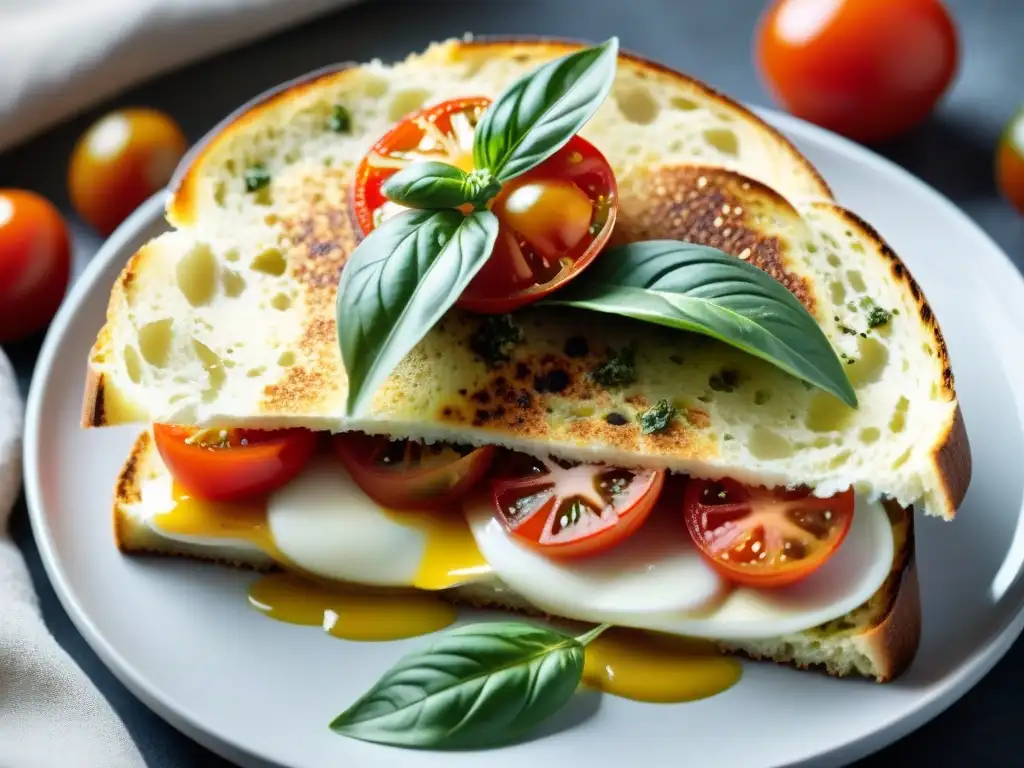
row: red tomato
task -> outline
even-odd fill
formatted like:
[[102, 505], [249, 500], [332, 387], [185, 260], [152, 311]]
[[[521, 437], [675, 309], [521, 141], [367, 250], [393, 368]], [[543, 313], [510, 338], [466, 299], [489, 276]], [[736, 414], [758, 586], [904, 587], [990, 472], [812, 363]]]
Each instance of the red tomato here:
[[219, 501], [236, 501], [265, 495], [285, 485], [301, 471], [315, 452], [318, 440], [316, 433], [304, 429], [264, 430], [239, 429], [199, 431], [195, 428], [155, 423], [153, 429], [156, 446], [164, 463], [172, 476], [186, 491], [197, 498]]
[[506, 529], [521, 543], [547, 556], [565, 558], [593, 555], [608, 549], [637, 531], [655, 506], [664, 483], [664, 471], [634, 471], [603, 465], [583, 464], [567, 468], [553, 462], [516, 456], [520, 467], [510, 470], [507, 464], [492, 487], [495, 510]]
[[64, 296], [70, 276], [70, 240], [64, 220], [55, 207], [37, 194], [21, 190], [0, 190], [0, 344], [22, 338], [44, 327], [52, 319]]
[[1003, 194], [1019, 212], [1024, 213], [1024, 109], [1016, 114], [1007, 126], [1003, 134], [997, 151], [996, 166], [997, 182]]
[[958, 40], [954, 22], [940, 0], [776, 0], [762, 17], [756, 36], [756, 61], [774, 96], [793, 114], [860, 141], [872, 142], [887, 139], [910, 129], [928, 115], [951, 82], [958, 64]]
[[415, 441], [392, 441], [386, 436], [375, 436], [353, 432], [335, 435], [334, 445], [336, 452], [355, 482], [369, 496], [382, 505], [396, 509], [430, 509], [448, 507], [472, 488], [484, 475], [490, 467], [495, 451], [493, 446], [465, 450], [442, 444], [425, 445]]
[[187, 148], [187, 142], [180, 128], [169, 116], [151, 109], [127, 109], [113, 112], [93, 124], [79, 140], [72, 153], [68, 176], [69, 194], [73, 205], [80, 215], [101, 234], [109, 234], [146, 199], [166, 185]]
[[816, 498], [806, 491], [749, 487], [730, 479], [715, 481], [691, 479], [684, 496], [684, 516], [692, 539], [706, 560], [728, 580], [761, 588], [780, 587], [792, 584], [806, 577], [822, 566], [836, 551], [849, 530], [854, 510], [854, 495], [851, 489], [828, 498]]
[[[612, 233], [617, 211], [617, 189], [614, 175], [606, 159], [592, 144], [577, 136], [538, 167], [506, 184], [490, 206], [501, 222], [500, 236], [490, 259], [463, 294], [457, 305], [481, 313], [503, 313], [544, 297], [582, 272], [596, 257]], [[467, 98], [448, 101], [410, 115], [377, 142], [358, 167], [353, 196], [355, 213], [364, 234], [406, 208], [386, 199], [380, 190], [384, 181], [405, 165], [419, 160], [439, 160], [469, 171], [473, 169], [472, 142], [475, 126], [491, 101], [486, 98]]]

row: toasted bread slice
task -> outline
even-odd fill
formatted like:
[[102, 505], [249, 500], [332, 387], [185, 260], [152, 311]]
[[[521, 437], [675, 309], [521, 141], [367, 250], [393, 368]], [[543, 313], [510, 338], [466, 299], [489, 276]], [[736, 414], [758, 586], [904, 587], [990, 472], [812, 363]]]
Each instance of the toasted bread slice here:
[[[480, 318], [453, 310], [407, 357], [377, 393], [368, 412], [353, 420], [343, 416], [347, 384], [337, 345], [334, 295], [340, 270], [359, 238], [348, 204], [353, 165], [394, 120], [410, 109], [457, 95], [494, 95], [524, 70], [568, 49], [567, 44], [448, 42], [391, 68], [376, 64], [350, 68], [295, 85], [236, 118], [193, 158], [167, 210], [178, 230], [157, 238], [134, 255], [113, 289], [106, 324], [91, 355], [82, 423], [95, 426], [133, 421], [171, 421], [201, 425], [297, 426], [334, 431], [356, 429], [399, 437], [501, 445], [582, 460], [648, 466], [772, 485], [807, 484], [823, 495], [853, 486], [869, 498], [889, 497], [927, 513], [952, 518], [970, 479], [970, 455], [944, 341], [926, 300], [902, 263], [871, 228], [829, 199], [827, 186], [785, 140], [746, 111], [693, 81], [636, 58], [624, 57], [612, 95], [583, 132], [610, 159], [619, 180], [620, 212], [615, 239], [675, 238], [715, 246], [762, 268], [790, 289], [814, 315], [846, 361], [861, 404], [856, 412], [762, 362], [703, 338], [582, 312], [529, 309], [515, 313], [523, 340], [496, 366], [476, 353]], [[627, 345], [635, 350], [637, 382], [626, 387], [600, 386], [587, 375]], [[663, 398], [683, 413], [664, 433], [642, 436], [635, 417]], [[271, 172], [272, 184], [257, 193], [245, 192], [244, 170], [257, 162]], [[327, 117], [336, 103], [352, 114], [352, 135], [328, 131]], [[618, 427], [606, 419], [613, 413], [626, 418]]]
[[[886, 507], [892, 523], [895, 549], [890, 576], [868, 602], [841, 618], [803, 632], [737, 644], [720, 644], [723, 650], [804, 668], [820, 668], [835, 676], [861, 675], [884, 683], [899, 675], [913, 659], [920, 637], [920, 607], [915, 568], [912, 512], [890, 502]], [[138, 512], [143, 485], [165, 471], [148, 432], [141, 434], [119, 476], [113, 510], [116, 544], [123, 553], [189, 557], [232, 567], [269, 571], [278, 568], [273, 560], [255, 547], [235, 547], [223, 544], [202, 545], [169, 539], [154, 532]], [[444, 595], [455, 602], [485, 608], [498, 608], [536, 616], [545, 614], [496, 580], [451, 589]]]

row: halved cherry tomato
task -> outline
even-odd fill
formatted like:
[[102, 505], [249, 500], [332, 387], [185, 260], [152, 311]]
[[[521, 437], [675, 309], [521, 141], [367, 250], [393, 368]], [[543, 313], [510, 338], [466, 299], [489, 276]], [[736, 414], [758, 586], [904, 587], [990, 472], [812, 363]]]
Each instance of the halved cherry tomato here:
[[998, 147], [996, 162], [996, 174], [999, 187], [1005, 197], [1020, 213], [1024, 214], [1024, 110], [1020, 110], [1005, 128]]
[[318, 438], [316, 433], [303, 429], [289, 429], [268, 431], [244, 429], [206, 430], [167, 424], [155, 424], [153, 430], [156, 446], [171, 475], [184, 489], [197, 498], [220, 501], [234, 501], [265, 495], [285, 485], [301, 471], [315, 452]]
[[554, 461], [530, 459], [516, 454], [520, 468], [509, 471], [507, 464], [492, 485], [493, 501], [498, 519], [517, 540], [547, 556], [565, 558], [593, 555], [608, 549], [637, 531], [655, 506], [664, 483], [664, 471], [630, 470], [603, 465], [582, 464], [566, 468]]
[[114, 111], [97, 121], [80, 138], [72, 153], [68, 174], [69, 194], [73, 205], [80, 215], [101, 234], [109, 234], [133, 211], [150, 196], [166, 185], [187, 148], [187, 140], [177, 123], [167, 115], [156, 110], [137, 108]]
[[684, 500], [684, 515], [692, 540], [706, 560], [728, 580], [760, 588], [782, 587], [800, 581], [822, 566], [837, 550], [849, 530], [854, 510], [854, 495], [852, 489], [828, 498], [813, 497], [805, 490], [768, 489], [747, 486], [730, 479], [715, 481], [691, 479], [687, 487]]
[[37, 194], [23, 190], [0, 190], [0, 343], [20, 339], [40, 329], [50, 321], [61, 303], [68, 284], [71, 264], [69, 235], [63, 218], [52, 204]]
[[[490, 206], [502, 225], [492, 256], [464, 292], [457, 305], [480, 313], [503, 313], [539, 299], [573, 279], [592, 262], [610, 237], [617, 211], [617, 185], [609, 163], [596, 148], [576, 135], [559, 151], [532, 170], [506, 184]], [[385, 180], [405, 165], [422, 160], [439, 160], [469, 171], [473, 170], [472, 145], [475, 126], [491, 101], [485, 97], [451, 100], [409, 115], [377, 142], [358, 167], [353, 195], [355, 213], [364, 234], [406, 208], [385, 198], [380, 190]]]
[[949, 86], [957, 69], [958, 43], [956, 25], [941, 0], [776, 0], [763, 15], [756, 34], [756, 61], [775, 97], [793, 114], [861, 141], [879, 141], [898, 135], [923, 120]]
[[355, 482], [369, 496], [382, 505], [397, 509], [436, 509], [452, 504], [472, 488], [487, 473], [496, 450], [493, 445], [469, 450], [438, 443], [428, 445], [413, 441], [401, 440], [393, 441], [384, 436], [352, 432], [336, 435], [333, 442], [336, 452]]

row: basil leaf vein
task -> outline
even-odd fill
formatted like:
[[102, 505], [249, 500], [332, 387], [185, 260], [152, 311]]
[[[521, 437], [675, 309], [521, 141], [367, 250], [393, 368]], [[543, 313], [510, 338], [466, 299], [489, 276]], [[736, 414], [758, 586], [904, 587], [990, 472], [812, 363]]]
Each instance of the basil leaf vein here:
[[503, 92], [484, 114], [476, 127], [473, 150], [474, 167], [489, 169], [500, 182], [506, 182], [534, 168], [565, 145], [595, 113], [610, 92], [614, 79], [618, 53], [618, 39], [613, 37], [601, 45], [572, 53], [549, 62], [523, 76]]
[[490, 211], [477, 211], [467, 216], [456, 210], [409, 210], [383, 222], [355, 249], [341, 275], [337, 301], [337, 327], [341, 354], [348, 378], [347, 415], [359, 412], [397, 364], [410, 352], [454, 303], [491, 254], [498, 231], [498, 220]]
[[397, 203], [419, 209], [433, 209], [456, 208], [470, 201], [467, 195], [467, 186], [468, 174], [457, 167], [439, 161], [425, 161], [412, 164], [390, 176], [383, 184], [381, 190], [385, 197]]
[[585, 643], [601, 632], [594, 630], [576, 639], [554, 631], [518, 622], [496, 622], [464, 626], [446, 633], [425, 649], [405, 656], [365, 694], [330, 724], [334, 731], [361, 740], [408, 747], [479, 748], [506, 742], [521, 736], [561, 709], [570, 699], [582, 679]]
[[577, 279], [545, 301], [549, 304], [568, 306], [609, 313], [710, 336], [753, 355], [833, 395], [852, 407], [857, 405], [856, 395], [840, 359], [816, 320], [790, 292], [762, 270], [717, 249], [678, 241], [663, 240], [629, 244], [608, 250]]

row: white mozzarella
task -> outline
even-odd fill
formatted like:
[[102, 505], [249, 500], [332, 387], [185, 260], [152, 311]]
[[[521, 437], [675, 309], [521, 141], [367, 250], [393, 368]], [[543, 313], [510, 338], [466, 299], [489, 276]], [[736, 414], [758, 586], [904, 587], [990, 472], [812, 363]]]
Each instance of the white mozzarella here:
[[890, 523], [881, 504], [857, 500], [853, 522], [844, 543], [826, 565], [797, 585], [772, 591], [741, 587], [728, 589], [696, 551], [681, 520], [656, 512], [635, 535], [606, 553], [577, 560], [551, 560], [515, 542], [496, 521], [487, 498], [474, 498], [466, 507], [468, 520], [481, 552], [504, 584], [543, 610], [569, 618], [714, 639], [752, 639], [799, 632], [841, 616], [865, 602], [884, 582], [891, 567], [894, 549]]
[[338, 461], [328, 457], [317, 458], [295, 479], [269, 497], [267, 511], [269, 528], [275, 544], [284, 556], [301, 568], [326, 578], [376, 586], [406, 586], [412, 583], [426, 548], [425, 535], [416, 529], [401, 525], [388, 516], [361, 491]]

